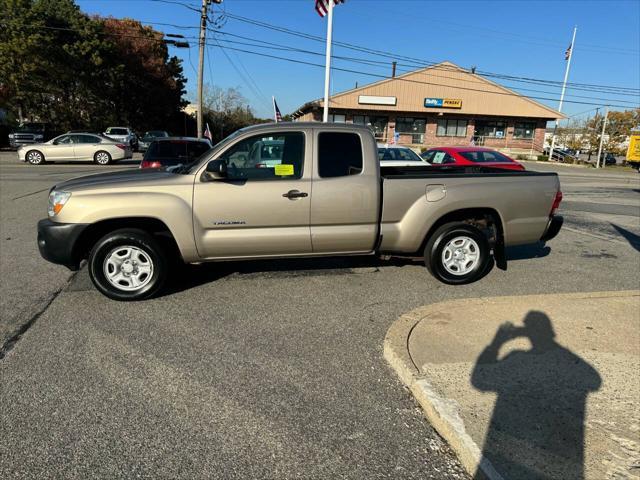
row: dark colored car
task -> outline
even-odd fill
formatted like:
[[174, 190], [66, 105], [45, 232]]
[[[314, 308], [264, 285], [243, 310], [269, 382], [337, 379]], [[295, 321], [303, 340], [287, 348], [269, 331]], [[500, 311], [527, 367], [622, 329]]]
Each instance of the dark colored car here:
[[611, 153], [609, 152], [604, 152], [601, 154], [601, 158], [604, 158], [604, 164], [607, 165], [616, 165], [617, 163], [616, 157]]
[[31, 123], [25, 123], [15, 128], [8, 136], [10, 147], [16, 149], [21, 146], [45, 142], [58, 135], [56, 131], [55, 133], [48, 124], [33, 122]]
[[443, 147], [439, 148], [434, 148], [422, 153], [421, 156], [424, 160], [433, 165], [469, 166], [474, 165], [479, 166], [499, 168], [513, 170], [525, 170], [524, 166], [506, 155], [492, 149], [480, 147]]
[[189, 164], [206, 152], [211, 148], [211, 144], [209, 140], [205, 138], [200, 139], [189, 137], [167, 137], [165, 138], [157, 138], [151, 142], [146, 152], [140, 165], [140, 168], [158, 168]]
[[154, 130], [152, 131], [147, 131], [142, 135], [139, 136], [138, 141], [138, 151], [143, 152], [147, 150], [152, 141], [158, 138], [166, 138], [170, 136], [167, 131]]

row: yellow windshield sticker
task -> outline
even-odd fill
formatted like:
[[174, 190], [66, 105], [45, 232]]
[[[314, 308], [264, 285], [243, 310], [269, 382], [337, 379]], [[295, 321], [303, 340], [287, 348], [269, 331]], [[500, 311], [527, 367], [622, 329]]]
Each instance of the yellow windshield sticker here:
[[294, 166], [291, 164], [278, 164], [280, 165], [275, 165], [275, 175], [278, 176], [283, 176], [294, 175]]

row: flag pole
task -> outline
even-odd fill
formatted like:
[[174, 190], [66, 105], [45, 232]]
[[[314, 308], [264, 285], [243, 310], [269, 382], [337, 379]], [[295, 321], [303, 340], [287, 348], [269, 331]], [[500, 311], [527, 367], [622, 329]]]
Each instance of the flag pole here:
[[[569, 56], [567, 62], [561, 94], [559, 103], [558, 112], [562, 111], [563, 102], [571, 63], [572, 55], [574, 50], [574, 46], [577, 28], [577, 26], [574, 26], [573, 34], [571, 43], [569, 51]], [[558, 128], [559, 123], [559, 119], [556, 119], [553, 132], [551, 145], [549, 153], [549, 161], [553, 161], [553, 153], [555, 145], [556, 132]]]
[[333, 6], [335, 0], [328, 0], [328, 16], [327, 33], [326, 48], [325, 71], [324, 105], [323, 118], [323, 122], [328, 122], [329, 108], [330, 75], [331, 52], [332, 34]]

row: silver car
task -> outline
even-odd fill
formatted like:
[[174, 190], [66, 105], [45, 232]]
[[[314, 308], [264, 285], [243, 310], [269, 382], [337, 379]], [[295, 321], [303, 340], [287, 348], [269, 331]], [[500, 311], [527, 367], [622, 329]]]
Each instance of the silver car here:
[[81, 133], [67, 133], [54, 138], [48, 142], [23, 146], [18, 149], [18, 157], [20, 161], [27, 162], [37, 165], [47, 162], [64, 161], [92, 161], [101, 165], [107, 165], [114, 161], [132, 157], [132, 150], [131, 146], [97, 134]]

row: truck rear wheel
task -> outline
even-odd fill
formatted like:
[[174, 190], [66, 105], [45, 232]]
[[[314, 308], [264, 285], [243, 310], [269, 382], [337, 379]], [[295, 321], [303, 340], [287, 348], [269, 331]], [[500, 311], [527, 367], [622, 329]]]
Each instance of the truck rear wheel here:
[[164, 284], [167, 276], [168, 264], [163, 250], [157, 241], [149, 234], [143, 230], [137, 229], [120, 229], [109, 233], [100, 239], [93, 248], [89, 256], [89, 273], [92, 281], [98, 290], [106, 296], [115, 300], [125, 301], [138, 300], [149, 298], [157, 294]]
[[480, 230], [473, 226], [462, 222], [452, 222], [441, 226], [433, 234], [426, 244], [424, 255], [427, 268], [434, 277], [447, 284], [465, 284], [474, 282], [484, 276], [488, 271], [492, 261], [489, 244], [486, 237]]

